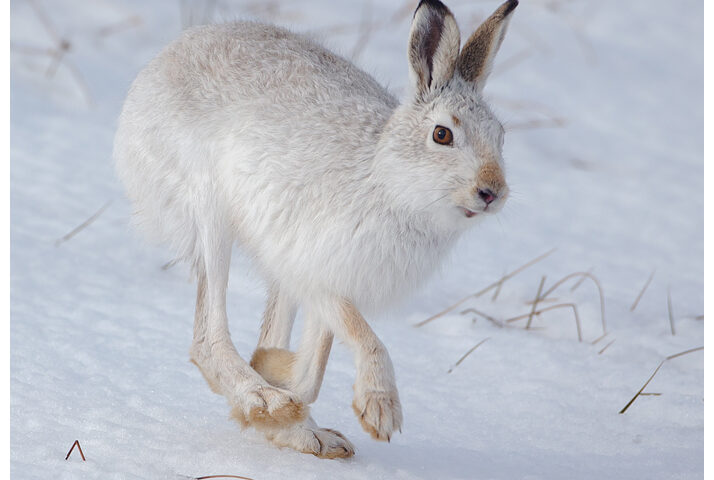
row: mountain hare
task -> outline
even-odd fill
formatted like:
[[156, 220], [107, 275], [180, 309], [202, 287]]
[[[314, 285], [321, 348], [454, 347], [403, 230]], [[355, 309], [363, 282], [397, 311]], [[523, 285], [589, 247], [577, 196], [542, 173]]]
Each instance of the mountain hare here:
[[[317, 399], [334, 335], [354, 349], [356, 361], [353, 408], [364, 429], [376, 440], [387, 440], [402, 425], [402, 413], [391, 361], [386, 349], [359, 312], [375, 310], [418, 286], [437, 266], [459, 235], [481, 217], [500, 210], [508, 192], [502, 169], [503, 128], [483, 100], [481, 92], [518, 0], [508, 0], [476, 30], [460, 51], [460, 33], [452, 13], [438, 0], [422, 0], [414, 13], [407, 50], [413, 94], [401, 105], [384, 87], [349, 62], [306, 37], [274, 26], [245, 22], [191, 28], [159, 54], [136, 78], [125, 101], [113, 147], [116, 166], [142, 227], [192, 265], [198, 284], [193, 343], [189, 355], [214, 391], [226, 397], [238, 422], [259, 429], [273, 444], [328, 458], [352, 456], [355, 448], [339, 431], [317, 427], [306, 406]], [[226, 312], [226, 292], [232, 246], [236, 243], [248, 253], [270, 286], [258, 347], [249, 364], [238, 354], [230, 338]], [[305, 322], [301, 343], [294, 353], [287, 349], [297, 308], [304, 312]]]

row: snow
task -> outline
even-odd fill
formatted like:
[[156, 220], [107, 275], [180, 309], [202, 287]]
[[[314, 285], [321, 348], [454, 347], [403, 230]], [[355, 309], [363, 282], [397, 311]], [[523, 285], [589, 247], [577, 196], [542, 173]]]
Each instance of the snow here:
[[[272, 447], [255, 431], [242, 431], [229, 417], [224, 399], [212, 393], [188, 358], [195, 291], [186, 267], [160, 268], [172, 258], [162, 247], [148, 245], [129, 225], [130, 207], [112, 170], [111, 145], [117, 116], [130, 82], [143, 65], [189, 21], [260, 18], [314, 33], [401, 94], [407, 80], [405, 46], [413, 2], [269, 2], [192, 0], [177, 2], [41, 0], [11, 3], [11, 472], [14, 478], [178, 479], [220, 473], [254, 478], [531, 479], [703, 478], [703, 356], [701, 350], [666, 362], [644, 392], [662, 394], [639, 397], [623, 415], [618, 414], [666, 356], [703, 345], [703, 45], [702, 1], [650, 2], [524, 0], [516, 12], [486, 93], [508, 128], [505, 153], [513, 195], [503, 212], [474, 229], [459, 243], [450, 260], [428, 285], [392, 311], [370, 321], [393, 358], [405, 417], [404, 431], [387, 444], [374, 442], [361, 429], [350, 408], [354, 367], [345, 345], [336, 344], [314, 412], [318, 424], [340, 430], [357, 446], [355, 458], [333, 462]], [[569, 273], [591, 270], [604, 287], [608, 336], [593, 345], [602, 332], [597, 290], [589, 280], [571, 293], [572, 280], [553, 294], [561, 302], [576, 302], [584, 338], [579, 343], [571, 310], [545, 312], [528, 331], [523, 320], [504, 328], [459, 312], [469, 306], [501, 320], [528, 312], [543, 275], [548, 286]], [[256, 342], [265, 289], [240, 253], [233, 260], [228, 305], [233, 337], [239, 351], [248, 357]], [[496, 301], [490, 292], [419, 328], [413, 326], [554, 247], [554, 253], [504, 283]], [[451, 1], [464, 38], [498, 3]], [[53, 60], [28, 48], [53, 48], [57, 41], [38, 13], [42, 11], [70, 48], [52, 76], [46, 73]], [[98, 219], [65, 242], [55, 243], [110, 201]], [[655, 277], [633, 313], [629, 308], [652, 271]], [[63, 457], [77, 438], [87, 458]], [[140, 21], [102, 36], [102, 29], [129, 19]], [[676, 334], [671, 334], [667, 308], [670, 291]], [[459, 365], [447, 373], [468, 349], [488, 338]]]

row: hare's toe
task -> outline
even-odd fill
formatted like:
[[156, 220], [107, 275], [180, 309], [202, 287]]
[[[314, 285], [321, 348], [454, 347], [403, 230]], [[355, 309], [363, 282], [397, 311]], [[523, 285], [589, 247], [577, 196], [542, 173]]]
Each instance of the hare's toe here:
[[312, 422], [304, 422], [306, 423], [292, 426], [288, 428], [266, 434], [266, 436], [275, 446], [290, 448], [300, 452], [314, 455], [320, 458], [330, 459], [341, 458], [347, 458], [353, 456], [355, 452], [354, 445], [337, 430], [320, 428]]
[[249, 425], [258, 429], [277, 428], [288, 426], [302, 421], [307, 417], [308, 409], [296, 395], [286, 390], [272, 386], [256, 385], [243, 394], [239, 405], [235, 406], [230, 414], [244, 427]]
[[352, 406], [354, 411], [364, 430], [372, 436], [375, 440], [384, 441], [390, 441], [393, 432], [401, 429], [402, 419], [401, 407], [398, 396], [396, 392], [387, 392], [371, 391], [355, 397]]

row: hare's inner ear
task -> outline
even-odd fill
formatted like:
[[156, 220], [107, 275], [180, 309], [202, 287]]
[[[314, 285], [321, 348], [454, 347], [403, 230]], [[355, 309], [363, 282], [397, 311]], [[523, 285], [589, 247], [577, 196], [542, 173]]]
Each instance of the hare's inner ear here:
[[445, 83], [453, 76], [459, 51], [460, 41], [460, 34], [455, 19], [447, 7], [438, 0], [421, 0], [415, 12], [410, 33], [408, 52], [411, 78], [416, 87], [418, 95]]
[[518, 0], [508, 0], [503, 4], [470, 36], [459, 55], [457, 64], [459, 73], [464, 79], [475, 82], [478, 90], [483, 90], [486, 80], [492, 69], [493, 61], [505, 35], [511, 14], [518, 4]]

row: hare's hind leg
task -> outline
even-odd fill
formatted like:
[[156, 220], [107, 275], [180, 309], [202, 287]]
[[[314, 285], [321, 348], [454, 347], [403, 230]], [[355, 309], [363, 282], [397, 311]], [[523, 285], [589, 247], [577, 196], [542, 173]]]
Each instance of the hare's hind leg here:
[[196, 266], [198, 288], [193, 341], [190, 353], [191, 359], [199, 368], [214, 392], [221, 394], [227, 398], [232, 408], [232, 414], [243, 426], [252, 425], [256, 427], [288, 425], [304, 420], [306, 413], [304, 406], [297, 396], [288, 391], [270, 385], [247, 364], [239, 355], [230, 339], [226, 311], [226, 292], [231, 250], [231, 243], [228, 237], [210, 238], [206, 235], [201, 240], [202, 247]]
[[[258, 347], [251, 361], [251, 366], [273, 385], [289, 389], [299, 395], [306, 404], [313, 403], [317, 398], [324, 374], [333, 339], [332, 333], [327, 329], [319, 311], [307, 309], [304, 329], [299, 347], [296, 353], [287, 350], [295, 311], [295, 308], [285, 308], [288, 304], [285, 299], [280, 297], [277, 289], [272, 289], [265, 315]], [[266, 438], [276, 445], [315, 455], [321, 458], [344, 458], [354, 455], [354, 448], [350, 441], [338, 431], [319, 427], [311, 416], [302, 422], [285, 428], [269, 428], [263, 429]]]
[[272, 348], [289, 349], [290, 339], [297, 308], [295, 302], [290, 299], [285, 295], [280, 293], [280, 287], [274, 284], [270, 289], [267, 303], [263, 318], [260, 335], [257, 349], [263, 349]]

